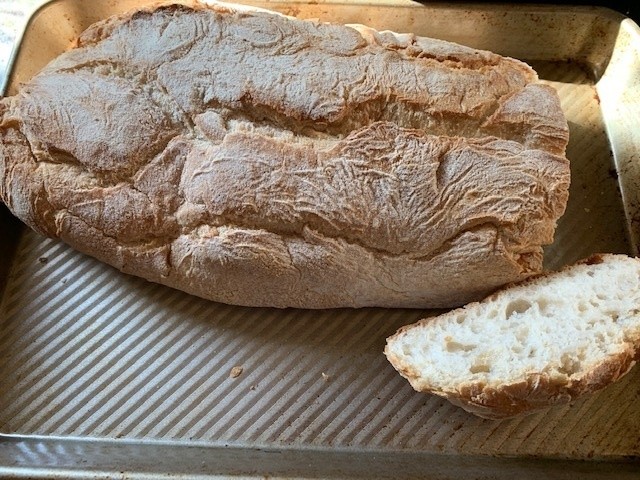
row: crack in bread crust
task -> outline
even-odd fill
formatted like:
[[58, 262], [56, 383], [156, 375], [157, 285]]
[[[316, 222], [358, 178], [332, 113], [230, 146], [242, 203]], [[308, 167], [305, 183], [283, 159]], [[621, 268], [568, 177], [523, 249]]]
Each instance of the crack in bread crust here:
[[[446, 42], [374, 30], [361, 26], [348, 27], [295, 20], [279, 15], [200, 6], [163, 6], [105, 20], [83, 32], [76, 47], [53, 61], [12, 99], [2, 100], [0, 163], [6, 172], [1, 193], [6, 203], [30, 226], [127, 271], [213, 299], [248, 305], [321, 307], [332, 306], [451, 306], [540, 270], [542, 245], [552, 241], [556, 220], [564, 211], [568, 194], [567, 127], [555, 92], [537, 83], [535, 73], [521, 62]], [[242, 277], [254, 290], [288, 277], [290, 269], [299, 282], [262, 294], [243, 294]], [[337, 274], [334, 287], [321, 286], [321, 267], [346, 269], [348, 255], [360, 262]], [[446, 293], [433, 272], [454, 273], [457, 292]], [[197, 250], [202, 265], [179, 269]], [[195, 284], [217, 276], [226, 277], [207, 288]], [[88, 230], [106, 242], [99, 247], [88, 241]], [[158, 271], [144, 264], [157, 250]], [[232, 243], [244, 235], [249, 243]]]

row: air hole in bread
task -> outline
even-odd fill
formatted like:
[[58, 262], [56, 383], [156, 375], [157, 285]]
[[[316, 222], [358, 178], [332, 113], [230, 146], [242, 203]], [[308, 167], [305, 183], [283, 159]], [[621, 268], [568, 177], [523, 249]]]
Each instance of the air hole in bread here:
[[548, 300], [545, 298], [540, 298], [537, 302], [538, 307], [540, 312], [545, 316], [548, 312], [548, 308], [550, 304]]
[[532, 306], [530, 302], [524, 299], [517, 299], [510, 302], [507, 306], [505, 310], [505, 314], [507, 318], [511, 317], [515, 313], [521, 314], [527, 311]]
[[464, 316], [460, 315], [456, 317], [456, 322], [457, 324], [461, 324], [463, 323], [465, 319]]
[[472, 350], [476, 348], [476, 345], [467, 345], [451, 340], [446, 340], [446, 350], [449, 352], [454, 352], [463, 351], [467, 352]]
[[580, 361], [574, 358], [570, 355], [565, 353], [561, 357], [561, 365], [558, 369], [559, 372], [565, 374], [569, 376], [573, 375], [575, 373], [580, 371], [581, 365]]
[[490, 365], [489, 365], [483, 363], [479, 364], [475, 364], [471, 366], [469, 370], [471, 374], [482, 373], [488, 373], [492, 370], [491, 369]]
[[[581, 313], [583, 313], [587, 311], [588, 309], [587, 305], [583, 302], [580, 302], [578, 305], [578, 311]], [[591, 322], [592, 324], [594, 323], [592, 322]]]
[[521, 342], [524, 342], [527, 338], [529, 334], [529, 328], [525, 326], [521, 326], [523, 327], [517, 329], [516, 334], [516, 339]]
[[606, 313], [611, 319], [614, 323], [615, 322], [618, 320], [619, 316], [619, 314], [615, 312], [610, 311]]

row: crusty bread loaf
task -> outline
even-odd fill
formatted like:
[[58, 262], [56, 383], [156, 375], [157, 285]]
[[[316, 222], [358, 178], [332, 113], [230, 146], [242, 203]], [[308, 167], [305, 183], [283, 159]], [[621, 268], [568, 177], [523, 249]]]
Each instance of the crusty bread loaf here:
[[419, 391], [437, 394], [468, 411], [485, 418], [501, 418], [531, 413], [553, 405], [565, 403], [582, 395], [599, 390], [625, 375], [640, 357], [640, 260], [622, 255], [596, 255], [588, 260], [560, 271], [530, 279], [519, 285], [506, 288], [482, 301], [402, 328], [387, 340], [385, 354], [394, 367]]
[[121, 270], [213, 300], [240, 305], [311, 308], [376, 306], [403, 307], [448, 307], [480, 298], [503, 284], [528, 277], [541, 269], [542, 245], [550, 243], [568, 197], [569, 167], [564, 154], [569, 132], [555, 90], [538, 82], [535, 72], [521, 62], [442, 41], [357, 27], [330, 25], [261, 12], [236, 11], [231, 6], [158, 6], [105, 20], [84, 31], [73, 49], [57, 58], [12, 97], [0, 101], [0, 194], [13, 213], [42, 234], [55, 237]]

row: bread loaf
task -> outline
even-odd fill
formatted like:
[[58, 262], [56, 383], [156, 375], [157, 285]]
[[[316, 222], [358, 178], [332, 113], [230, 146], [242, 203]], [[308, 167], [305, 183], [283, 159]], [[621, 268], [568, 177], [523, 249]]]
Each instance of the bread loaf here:
[[320, 23], [222, 5], [157, 6], [104, 20], [82, 33], [75, 47], [54, 60], [15, 95], [0, 102], [0, 196], [13, 213], [38, 232], [56, 238], [123, 271], [216, 301], [251, 306], [319, 308], [376, 306], [397, 307], [448, 307], [478, 299], [505, 283], [520, 280], [541, 271], [542, 245], [550, 243], [568, 197], [567, 125], [554, 90], [538, 82], [535, 72], [520, 61], [442, 41], [369, 29]]
[[485, 418], [502, 418], [531, 413], [558, 404], [564, 404], [585, 394], [599, 390], [625, 375], [640, 357], [640, 260], [622, 255], [597, 255], [586, 261], [558, 272], [540, 276], [503, 290], [480, 302], [404, 327], [387, 340], [385, 354], [394, 367], [404, 376], [417, 391], [437, 394], [470, 412]]

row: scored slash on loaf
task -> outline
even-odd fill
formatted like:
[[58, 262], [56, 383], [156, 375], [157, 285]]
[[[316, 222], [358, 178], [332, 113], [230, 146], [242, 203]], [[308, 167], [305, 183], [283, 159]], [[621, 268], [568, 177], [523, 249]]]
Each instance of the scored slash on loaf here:
[[85, 30], [73, 48], [56, 59], [11, 97], [0, 101], [0, 196], [13, 213], [38, 232], [54, 237], [125, 272], [216, 301], [251, 306], [319, 308], [375, 306], [398, 307], [449, 307], [478, 299], [506, 283], [521, 280], [542, 270], [542, 246], [550, 243], [568, 198], [569, 168], [565, 153], [569, 133], [555, 90], [538, 82], [535, 72], [520, 61], [442, 41], [354, 26], [330, 25], [228, 6], [195, 4], [154, 7], [107, 19]]
[[581, 396], [601, 389], [619, 379], [629, 371], [640, 357], [640, 260], [622, 255], [596, 255], [587, 260], [558, 272], [542, 275], [498, 292], [483, 301], [404, 327], [387, 340], [385, 354], [393, 366], [408, 380], [415, 390], [439, 395], [470, 412], [485, 418], [503, 418], [532, 413], [557, 404], [564, 404]]

